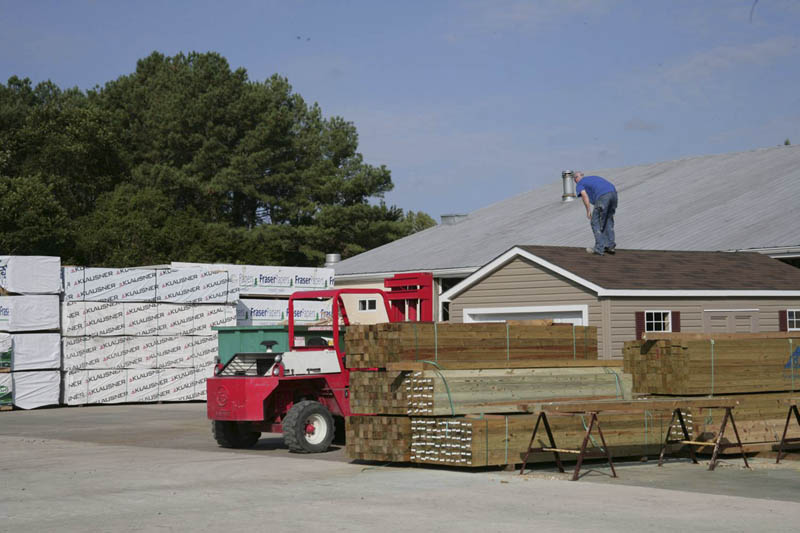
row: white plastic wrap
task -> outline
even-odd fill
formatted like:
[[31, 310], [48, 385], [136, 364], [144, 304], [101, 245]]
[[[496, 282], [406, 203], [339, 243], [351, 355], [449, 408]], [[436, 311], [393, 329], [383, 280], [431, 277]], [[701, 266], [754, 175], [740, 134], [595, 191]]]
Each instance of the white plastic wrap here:
[[59, 333], [29, 333], [25, 334], [13, 334], [12, 371], [60, 369], [61, 365], [61, 338]]
[[124, 307], [121, 303], [107, 302], [86, 302], [85, 307], [85, 332], [86, 336], [116, 336], [123, 335], [125, 331], [125, 322]]
[[0, 333], [0, 368], [11, 368], [13, 357], [13, 338], [11, 334], [5, 333]]
[[45, 256], [0, 256], [0, 287], [11, 293], [24, 294], [59, 294], [61, 290], [61, 266], [59, 257]]
[[124, 335], [137, 336], [157, 335], [159, 318], [158, 305], [154, 303], [123, 303], [124, 317]]
[[199, 400], [206, 401], [207, 397], [207, 386], [206, 381], [208, 377], [213, 377], [214, 365], [212, 364], [206, 364], [208, 365], [196, 366], [194, 370], [194, 389], [193, 400]]
[[194, 385], [195, 371], [193, 367], [186, 369], [161, 369], [159, 373], [159, 401], [189, 401], [194, 399]]
[[125, 345], [126, 338], [122, 336], [114, 337], [86, 337], [85, 342], [87, 358], [86, 359], [86, 370], [116, 369], [124, 367]]
[[86, 346], [85, 337], [62, 337], [62, 369], [66, 371], [81, 370], [86, 368]]
[[186, 304], [158, 304], [158, 313], [159, 317], [158, 326], [158, 335], [192, 335], [194, 324], [194, 306]]
[[62, 276], [64, 300], [68, 302], [73, 301], [84, 301], [85, 297], [85, 267], [75, 266], [67, 266], [62, 269]]
[[0, 373], [0, 406], [9, 406], [13, 405], [13, 378], [11, 373]]
[[124, 361], [125, 368], [134, 369], [153, 369], [157, 367], [158, 342], [158, 338], [154, 336], [144, 336], [140, 337], [134, 336], [125, 336]]
[[229, 274], [225, 271], [211, 271], [199, 268], [190, 268], [186, 269], [157, 270], [157, 288], [156, 301], [166, 303], [226, 303], [228, 298]]
[[158, 342], [158, 367], [162, 369], [169, 368], [193, 368], [193, 356], [192, 337], [180, 336], [163, 336], [157, 338]]
[[59, 297], [55, 295], [26, 295], [24, 296], [0, 296], [0, 331], [14, 332], [60, 330], [60, 316]]
[[127, 392], [126, 401], [131, 403], [140, 402], [154, 402], [159, 401], [159, 375], [160, 371], [156, 369], [141, 369], [137, 370], [131, 369], [127, 369]]
[[62, 373], [64, 383], [63, 398], [63, 403], [70, 406], [79, 405], [84, 405], [88, 403], [88, 375], [86, 370], [76, 370], [78, 369]]
[[88, 392], [88, 404], [100, 404], [123, 403], [126, 401], [127, 393], [127, 370], [87, 370]]
[[82, 337], [86, 335], [86, 303], [82, 301], [66, 301], [61, 303], [61, 330], [63, 336], [72, 337]]
[[213, 364], [214, 359], [218, 354], [218, 348], [219, 348], [217, 335], [213, 336], [200, 336], [192, 337], [193, 343], [193, 363], [195, 367]]
[[59, 404], [61, 385], [61, 371], [54, 371], [36, 371], [12, 372], [13, 380], [13, 401], [15, 406], [22, 409], [32, 409], [45, 406]]
[[278, 325], [287, 323], [288, 317], [288, 300], [264, 299], [242, 299], [237, 302], [237, 308], [236, 325], [251, 326], [255, 326]]
[[[324, 268], [287, 267], [196, 263], [174, 262], [170, 265], [175, 269], [201, 267], [210, 270], [224, 270], [229, 273], [232, 285], [239, 286], [240, 296], [287, 296], [296, 291], [307, 290], [320, 290], [334, 287], [334, 269]], [[228, 302], [232, 304], [236, 300], [228, 298]]]
[[296, 325], [306, 325], [318, 323], [330, 323], [332, 318], [331, 307], [331, 301], [308, 301], [300, 300], [294, 302], [294, 316]]
[[130, 269], [86, 268], [84, 279], [85, 300], [90, 301], [143, 302], [154, 302], [156, 295], [156, 269]]
[[194, 325], [193, 330], [195, 335], [215, 335], [216, 333], [212, 328], [218, 326], [232, 326], [236, 325], [235, 310], [234, 306], [224, 305], [204, 305], [194, 307]]

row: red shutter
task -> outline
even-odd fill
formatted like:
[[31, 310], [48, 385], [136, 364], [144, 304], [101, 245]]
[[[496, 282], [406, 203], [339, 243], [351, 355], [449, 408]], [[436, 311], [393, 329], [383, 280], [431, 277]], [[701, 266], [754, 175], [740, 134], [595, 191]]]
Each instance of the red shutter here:
[[672, 318], [672, 332], [680, 332], [681, 330], [680, 312], [678, 311], [673, 311], [671, 312]]
[[788, 331], [788, 325], [787, 310], [780, 310], [779, 313], [779, 331], [785, 332]]
[[645, 329], [645, 312], [635, 312], [635, 321], [636, 335], [636, 339], [641, 339], [644, 333]]

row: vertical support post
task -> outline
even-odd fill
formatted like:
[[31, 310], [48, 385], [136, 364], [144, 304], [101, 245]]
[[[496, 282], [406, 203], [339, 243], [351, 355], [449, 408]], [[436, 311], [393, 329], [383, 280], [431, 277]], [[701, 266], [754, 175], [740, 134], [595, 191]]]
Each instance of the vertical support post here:
[[800, 413], [798, 410], [797, 405], [790, 405], [787, 413], [787, 417], [782, 437], [780, 443], [779, 448], [778, 455], [776, 459], [776, 465], [780, 462], [782, 455], [784, 446], [787, 441], [786, 437], [792, 414], [793, 412], [796, 419], [799, 427], [800, 425]]
[[[681, 409], [679, 407], [676, 411], [681, 427], [684, 438], [684, 440], [691, 440], [691, 439], [688, 433]], [[698, 464], [695, 451], [693, 445], [689, 445], [690, 456], [694, 464]]]
[[591, 413], [590, 422], [588, 426], [579, 452], [575, 469], [573, 475], [572, 482], [578, 479], [579, 474], [586, 450], [590, 437], [591, 432], [597, 417], [595, 412]]
[[737, 443], [740, 449], [744, 463], [746, 468], [750, 469], [741, 440], [739, 436], [737, 426], [736, 426], [734, 417], [732, 413], [731, 408], [726, 408], [728, 409], [732, 427], [737, 440]]
[[673, 424], [680, 409], [675, 409], [672, 414], [670, 421], [667, 427], [667, 432], [660, 452], [658, 465], [660, 468], [663, 464], [665, 452], [667, 447], [670, 443], [670, 432]]
[[716, 438], [711, 460], [708, 470], [712, 471], [715, 469], [720, 448], [721, 443], [727, 423], [731, 413], [729, 407], [725, 407], [725, 411], [719, 432]]

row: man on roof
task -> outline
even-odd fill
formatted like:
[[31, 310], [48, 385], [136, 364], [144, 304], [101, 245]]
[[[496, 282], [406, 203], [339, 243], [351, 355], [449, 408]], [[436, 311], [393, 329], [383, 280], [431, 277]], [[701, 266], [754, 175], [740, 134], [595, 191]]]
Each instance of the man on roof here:
[[586, 248], [587, 252], [602, 256], [607, 252], [614, 255], [616, 246], [614, 230], [614, 216], [617, 206], [618, 198], [616, 189], [613, 184], [601, 177], [596, 175], [584, 176], [583, 172], [575, 171], [572, 176], [576, 183], [576, 194], [580, 196], [585, 206], [587, 215], [595, 238], [595, 248]]

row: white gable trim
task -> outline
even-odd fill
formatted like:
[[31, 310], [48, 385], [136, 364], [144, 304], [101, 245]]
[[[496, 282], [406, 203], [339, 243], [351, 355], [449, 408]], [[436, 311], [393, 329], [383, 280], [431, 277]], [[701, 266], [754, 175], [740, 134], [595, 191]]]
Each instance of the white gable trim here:
[[606, 289], [518, 247], [514, 247], [479, 269], [446, 292], [441, 295], [441, 302], [448, 302], [466, 290], [518, 257], [526, 259], [593, 292], [599, 297], [800, 297], [800, 290], [676, 290]]
[[514, 247], [479, 269], [446, 292], [441, 297], [442, 301], [448, 302], [479, 281], [485, 278], [518, 257], [524, 258], [545, 268], [577, 283], [596, 293], [603, 290], [600, 286], [594, 284], [570, 272], [518, 247]]

